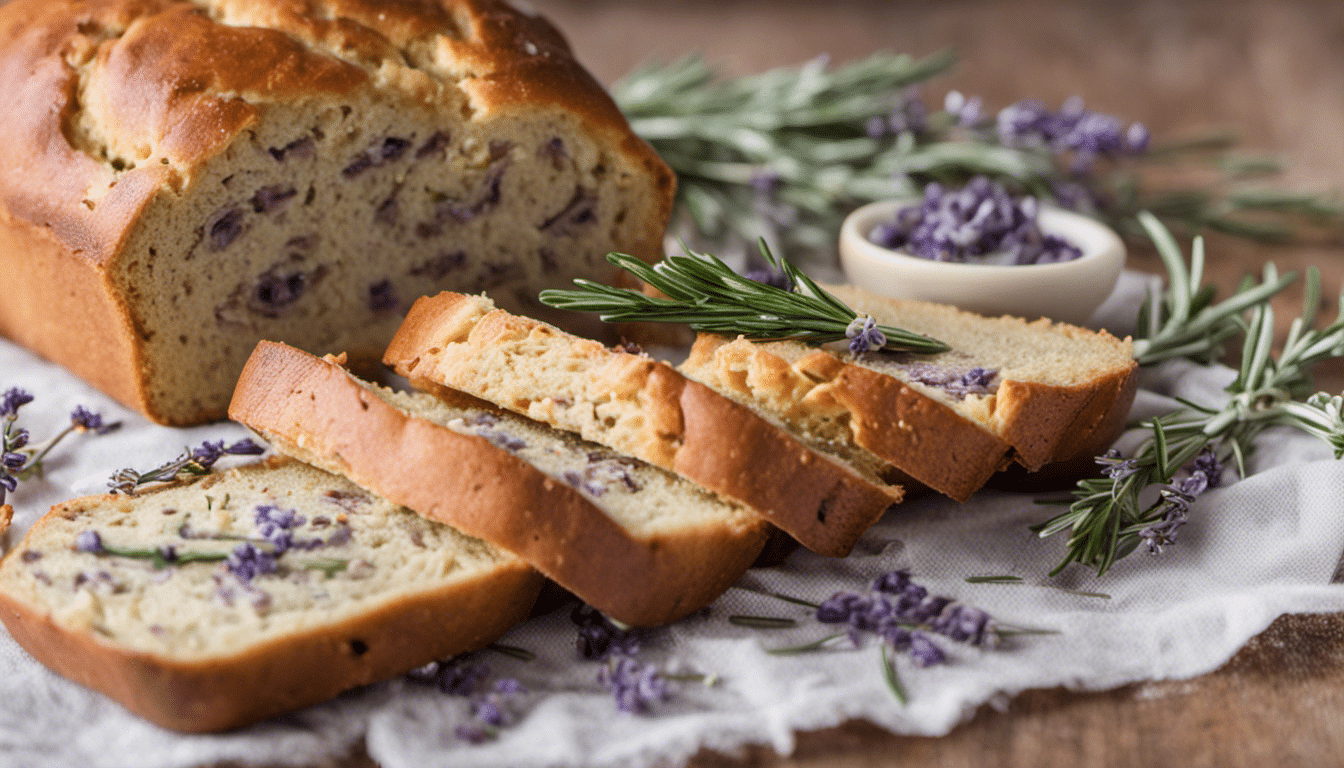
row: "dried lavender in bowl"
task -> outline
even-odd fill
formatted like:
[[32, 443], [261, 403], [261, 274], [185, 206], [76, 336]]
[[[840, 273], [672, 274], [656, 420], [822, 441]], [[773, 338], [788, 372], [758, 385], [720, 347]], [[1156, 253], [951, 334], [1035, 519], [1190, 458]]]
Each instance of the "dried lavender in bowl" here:
[[1082, 250], [1063, 238], [1043, 231], [1038, 223], [1039, 205], [1034, 197], [1009, 195], [1003, 184], [977, 175], [963, 188], [949, 191], [936, 182], [927, 186], [922, 201], [898, 210], [894, 218], [873, 228], [867, 237], [875, 244], [925, 259], [949, 262], [1012, 265], [1032, 265], [1070, 261], [1081, 257]]

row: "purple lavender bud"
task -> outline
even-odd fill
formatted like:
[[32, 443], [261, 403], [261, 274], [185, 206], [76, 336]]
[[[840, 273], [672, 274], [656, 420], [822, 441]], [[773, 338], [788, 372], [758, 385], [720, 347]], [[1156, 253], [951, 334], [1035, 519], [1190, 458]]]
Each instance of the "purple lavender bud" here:
[[106, 434], [119, 428], [120, 422], [105, 424], [101, 414], [90, 411], [83, 406], [79, 404], [70, 415], [71, 424], [81, 431], [92, 431], [99, 435]]
[[493, 697], [487, 696], [472, 701], [472, 713], [475, 718], [484, 724], [496, 727], [506, 726], [506, 716], [499, 704]]
[[3, 454], [2, 465], [4, 469], [9, 472], [16, 472], [22, 469], [27, 462], [28, 458], [26, 455], [15, 452], [8, 452]]
[[243, 213], [242, 209], [234, 207], [219, 213], [207, 226], [210, 248], [214, 251], [221, 251], [228, 247], [243, 231]]
[[19, 408], [28, 403], [32, 402], [34, 398], [30, 393], [17, 387], [13, 387], [5, 391], [2, 397], [0, 397], [0, 417], [14, 418], [17, 414]]
[[400, 158], [411, 145], [411, 141], [407, 139], [396, 137], [388, 137], [383, 142], [379, 151], [379, 154], [382, 161], [394, 161]]
[[282, 206], [289, 200], [297, 195], [297, 191], [292, 185], [271, 185], [260, 188], [251, 199], [251, 204], [255, 213], [268, 213]]
[[899, 594], [905, 591], [911, 584], [910, 572], [902, 569], [883, 574], [873, 581], [872, 590], [892, 594]]
[[208, 470], [220, 458], [224, 455], [224, 443], [222, 440], [218, 441], [212, 441], [206, 440], [198, 447], [192, 451], [190, 458]]
[[100, 535], [97, 531], [91, 530], [86, 530], [78, 534], [75, 541], [75, 549], [81, 552], [95, 554], [101, 554], [104, 550]]
[[1212, 446], [1207, 445], [1193, 460], [1189, 468], [1192, 474], [1198, 472], [1203, 474], [1207, 482], [1207, 487], [1214, 488], [1220, 486], [1223, 469]]
[[668, 698], [670, 694], [666, 681], [655, 666], [641, 663], [628, 657], [615, 657], [598, 670], [598, 681], [612, 692], [618, 708], [623, 712], [640, 713], [649, 711], [653, 705]]
[[[7, 474], [0, 474], [0, 487], [9, 492], [15, 491], [17, 487], [17, 478]], [[0, 504], [4, 504], [4, 498], [3, 494], [0, 494]]]
[[865, 133], [870, 138], [876, 139], [881, 138], [887, 134], [887, 121], [883, 117], [875, 116], [868, 119], [865, 125]]
[[525, 688], [516, 678], [502, 678], [495, 682], [494, 689], [496, 693], [507, 695], [518, 694], [526, 692]]
[[435, 682], [440, 691], [448, 695], [471, 696], [477, 691], [483, 681], [489, 676], [490, 670], [489, 666], [485, 664], [459, 664], [441, 665]]
[[816, 615], [818, 621], [825, 623], [847, 623], [857, 607], [863, 604], [864, 598], [860, 595], [848, 592], [840, 592], [827, 599], [818, 607]]
[[368, 287], [368, 305], [373, 312], [380, 312], [394, 310], [398, 308], [400, 304], [390, 280], [383, 280]]
[[178, 560], [176, 549], [173, 545], [164, 545], [158, 548], [159, 557], [167, 563], [174, 563]]
[[857, 316], [849, 325], [846, 330], [846, 337], [850, 339], [849, 346], [851, 353], [858, 355], [868, 352], [882, 349], [888, 343], [885, 335], [877, 326], [876, 320], [870, 316]]
[[21, 561], [25, 563], [31, 563], [41, 559], [44, 555], [44, 552], [33, 550], [24, 550], [20, 556]]
[[232, 551], [225, 562], [227, 569], [241, 582], [248, 583], [258, 576], [273, 573], [278, 570], [278, 564], [274, 555], [263, 550], [248, 542], [240, 545]]
[[353, 538], [353, 530], [347, 525], [341, 525], [326, 539], [326, 546], [337, 547], [347, 545]]
[[1124, 459], [1120, 451], [1116, 449], [1110, 449], [1102, 456], [1095, 459], [1097, 464], [1107, 467], [1104, 471], [1107, 476], [1115, 480], [1121, 480], [1131, 475], [1138, 470], [1137, 461], [1133, 459]]
[[946, 659], [945, 654], [931, 640], [928, 636], [920, 632], [912, 632], [910, 636], [909, 652], [913, 660], [921, 667], [928, 667], [944, 663]]
[[225, 448], [224, 452], [231, 455], [259, 455], [265, 452], [265, 448], [254, 441], [250, 438], [244, 438]]
[[302, 525], [307, 519], [299, 515], [295, 509], [280, 509], [272, 505], [260, 505], [255, 508], [254, 521], [264, 537], [269, 537], [278, 530], [290, 530]]

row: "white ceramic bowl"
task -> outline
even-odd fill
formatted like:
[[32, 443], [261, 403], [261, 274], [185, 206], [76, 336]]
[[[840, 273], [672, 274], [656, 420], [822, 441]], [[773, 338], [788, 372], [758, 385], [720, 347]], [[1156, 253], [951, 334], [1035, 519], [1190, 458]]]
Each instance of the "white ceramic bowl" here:
[[994, 265], [932, 261], [873, 244], [867, 236], [878, 224], [892, 220], [898, 210], [916, 203], [907, 199], [872, 203], [853, 212], [843, 223], [839, 244], [842, 269], [851, 283], [888, 297], [946, 303], [985, 315], [1012, 315], [1032, 319], [1043, 316], [1074, 324], [1084, 324], [1113, 291], [1125, 261], [1125, 246], [1113, 230], [1087, 216], [1044, 206], [1037, 217], [1043, 231], [1063, 237], [1082, 251], [1082, 257], [1071, 261], [1036, 265]]

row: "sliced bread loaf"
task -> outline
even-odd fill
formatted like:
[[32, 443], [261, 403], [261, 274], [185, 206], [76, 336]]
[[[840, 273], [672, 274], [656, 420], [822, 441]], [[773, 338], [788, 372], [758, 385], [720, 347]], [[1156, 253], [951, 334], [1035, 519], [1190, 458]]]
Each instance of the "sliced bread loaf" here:
[[107, 495], [78, 499], [53, 507], [0, 564], [0, 617], [18, 643], [58, 673], [108, 695], [138, 715], [168, 728], [200, 732], [224, 730], [330, 698], [343, 690], [401, 674], [425, 663], [486, 646], [528, 614], [544, 580], [520, 559], [377, 497], [341, 477], [281, 458], [130, 497]]
[[241, 376], [229, 414], [264, 435], [281, 451], [337, 472], [425, 515], [511, 550], [606, 615], [630, 625], [649, 626], [671, 622], [705, 606], [740, 578], [762, 549], [767, 526], [750, 510], [722, 500], [674, 474], [461, 395], [454, 404], [424, 393], [399, 393], [354, 379], [333, 358], [320, 359], [282, 344], [260, 343]]
[[1013, 317], [987, 318], [944, 305], [886, 299], [849, 286], [829, 286], [830, 291], [861, 314], [947, 342], [953, 349], [940, 354], [868, 354], [856, 358], [840, 345], [817, 348], [794, 342], [758, 342], [701, 334], [681, 370], [689, 376], [759, 406], [801, 430], [858, 445], [925, 484], [963, 501], [1011, 457], [1031, 471], [1104, 447], [1119, 434], [1137, 386], [1130, 342], [1099, 332], [1045, 320], [1029, 322]]
[[523, 415], [666, 468], [752, 508], [812, 550], [826, 555], [845, 556], [860, 536], [903, 493], [870, 470], [847, 463], [842, 456], [808, 446], [778, 424], [680, 374], [671, 366], [639, 354], [570, 335], [542, 322], [496, 309], [487, 297], [444, 293], [418, 300], [387, 350], [384, 361], [419, 388], [436, 391], [441, 387], [456, 388]]

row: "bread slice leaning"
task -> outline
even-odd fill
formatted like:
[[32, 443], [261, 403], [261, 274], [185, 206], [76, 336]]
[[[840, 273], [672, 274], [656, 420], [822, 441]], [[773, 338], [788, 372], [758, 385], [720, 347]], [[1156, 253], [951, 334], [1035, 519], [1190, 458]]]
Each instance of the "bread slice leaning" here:
[[484, 647], [528, 615], [544, 580], [520, 559], [382, 499], [336, 475], [288, 459], [276, 459], [133, 496], [103, 494], [56, 505], [0, 563], [0, 617], [12, 635], [33, 657], [70, 679], [104, 693], [138, 715], [164, 727], [197, 733], [225, 730], [331, 698], [346, 689], [392, 677], [429, 662]]
[[355, 379], [332, 358], [321, 359], [282, 344], [261, 342], [247, 363], [235, 392], [229, 415], [270, 439], [278, 450], [340, 473], [390, 499], [513, 552], [611, 618], [640, 627], [672, 622], [708, 604], [743, 575], [764, 545], [766, 526], [752, 511], [721, 499], [667, 472], [463, 396], [455, 406], [425, 393], [399, 393]]
[[678, 373], [673, 367], [645, 356], [573, 336], [542, 322], [496, 309], [488, 298], [447, 292], [418, 299], [387, 351], [383, 360], [420, 389], [453, 388], [677, 473], [721, 495], [746, 504], [808, 548], [825, 555], [844, 556], [884, 510], [901, 498], [902, 490], [832, 454], [814, 450], [778, 424]]
[[1047, 320], [1031, 322], [1011, 317], [988, 318], [944, 305], [887, 299], [850, 286], [828, 286], [830, 291], [861, 314], [947, 342], [953, 349], [939, 354], [868, 354], [857, 358], [838, 344], [819, 349], [795, 342], [754, 342], [702, 333], [680, 370], [689, 376], [764, 409], [798, 429], [858, 445], [928, 486], [963, 501], [1011, 458], [1031, 471], [1103, 449], [1119, 434], [1137, 387], [1131, 344], [1107, 334]]

